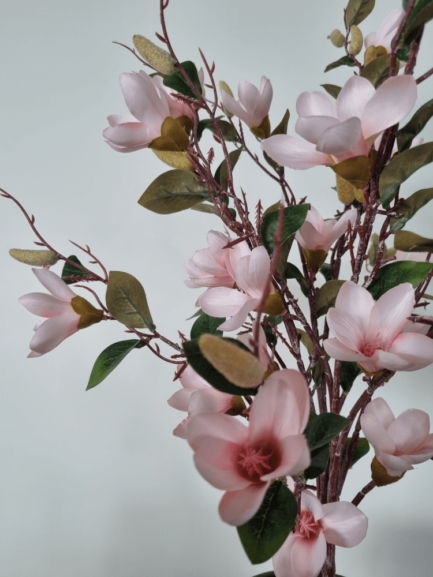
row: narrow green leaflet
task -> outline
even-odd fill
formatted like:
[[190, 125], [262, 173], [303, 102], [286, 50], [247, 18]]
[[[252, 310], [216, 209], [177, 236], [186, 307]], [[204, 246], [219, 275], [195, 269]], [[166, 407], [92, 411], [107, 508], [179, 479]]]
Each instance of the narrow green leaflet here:
[[[277, 126], [271, 133], [271, 136], [279, 135], [283, 135], [287, 134], [288, 125], [290, 117], [290, 113], [288, 109], [287, 109], [281, 121]], [[268, 164], [274, 168], [278, 169], [284, 173], [284, 167], [281, 167], [263, 151], [264, 158]]]
[[420, 0], [417, 5], [412, 14], [404, 34], [403, 42], [407, 45], [417, 38], [421, 31], [423, 26], [431, 20], [433, 19], [433, 4], [432, 0]]
[[93, 367], [86, 390], [94, 388], [107, 378], [110, 373], [116, 368], [133, 349], [140, 348], [145, 345], [141, 340], [134, 339], [117, 342], [109, 346], [99, 355]]
[[324, 71], [325, 73], [341, 66], [346, 66], [353, 67], [354, 63], [351, 58], [347, 57], [349, 56], [345, 56], [330, 64], [326, 67]]
[[[183, 95], [194, 99], [198, 99], [197, 96], [180, 71], [178, 70], [170, 76], [164, 76], [163, 83], [166, 86], [175, 90]], [[180, 63], [200, 94], [202, 93], [202, 89], [196, 67], [194, 63], [190, 61], [186, 61], [182, 63]]]
[[199, 317], [202, 313], [203, 312], [202, 309], [198, 309], [192, 316], [186, 319], [186, 320], [190, 320], [194, 318]]
[[416, 234], [408, 231], [403, 231], [401, 230], [396, 232], [394, 239], [394, 249], [406, 252], [433, 252], [433, 239], [426, 238]]
[[400, 185], [404, 182], [414, 173], [419, 169], [433, 161], [433, 142], [426, 143], [405, 151], [395, 156], [382, 172], [379, 182], [379, 190], [382, 204], [386, 209], [395, 196]]
[[400, 202], [396, 211], [403, 216], [396, 218], [392, 218], [390, 222], [391, 226], [391, 232], [395, 233], [399, 230], [401, 230], [412, 217], [433, 198], [433, 188], [426, 189], [423, 189], [415, 193], [408, 198]]
[[[197, 339], [183, 343], [183, 348], [188, 362], [197, 373], [201, 376], [212, 386], [218, 390], [230, 394], [242, 396], [247, 395], [255, 395], [257, 392], [257, 388], [244, 388], [236, 386], [229, 381], [212, 366], [205, 358], [200, 350]], [[249, 352], [249, 349], [235, 339], [225, 339]]]
[[384, 78], [388, 77], [389, 73], [391, 54], [386, 54], [376, 58], [364, 67], [360, 75], [370, 81], [372, 85], [376, 88], [378, 87]]
[[317, 297], [316, 302], [316, 313], [318, 317], [325, 315], [330, 308], [335, 306], [336, 299], [339, 291], [345, 280], [330, 280], [320, 287]]
[[379, 269], [379, 270], [371, 285], [367, 288], [375, 300], [379, 299], [382, 295], [392, 288], [406, 282], [410, 282], [415, 289], [433, 269], [433, 264], [429, 263], [416, 262], [412, 261], [399, 261], [393, 262]]
[[[90, 276], [88, 273], [66, 262], [63, 268], [61, 277], [64, 279], [67, 277], [74, 276], [86, 277]], [[80, 261], [75, 255], [68, 256], [68, 258], [79, 265], [83, 265]], [[67, 284], [72, 284], [79, 281], [73, 280], [63, 280]]]
[[[227, 191], [228, 183], [228, 174], [226, 160], [222, 160], [224, 161], [218, 167], [214, 177], [218, 184]], [[233, 170], [237, 163], [240, 157], [241, 153], [243, 149], [239, 148], [229, 153], [230, 162], [232, 170]]]
[[342, 88], [339, 86], [331, 84], [322, 84], [321, 86], [324, 88], [329, 95], [336, 99], [338, 96]]
[[311, 462], [310, 466], [304, 471], [304, 475], [306, 479], [315, 479], [327, 469], [329, 461], [329, 442], [323, 446], [311, 451]]
[[297, 513], [297, 502], [292, 492], [279, 480], [271, 484], [256, 515], [245, 524], [237, 528], [240, 539], [247, 555], [252, 564], [258, 564], [267, 561], [278, 551], [285, 541], [294, 525]]
[[217, 328], [227, 319], [223, 318], [218, 318], [212, 317], [206, 314], [207, 313], [202, 313], [198, 318], [193, 325], [191, 329], [191, 339], [198, 339], [202, 334], [207, 333], [214, 334], [221, 337], [224, 333]]
[[175, 213], [189, 208], [202, 202], [209, 197], [208, 191], [202, 185], [198, 183], [193, 172], [185, 170], [174, 169], [166, 172], [157, 177], [146, 190], [140, 198], [138, 203], [145, 208], [155, 213], [163, 215]]
[[309, 291], [309, 287], [307, 282], [300, 270], [296, 266], [291, 263], [286, 263], [284, 271], [284, 275], [286, 279], [296, 279], [304, 295], [308, 297]]
[[324, 263], [320, 269], [321, 274], [325, 277], [326, 281], [328, 281], [332, 280], [332, 272], [331, 265], [328, 263]]
[[211, 123], [212, 125], [212, 120], [208, 118], [207, 119], [203, 119], [198, 122], [197, 133], [198, 140], [200, 141], [202, 137], [204, 130], [208, 128]]
[[341, 364], [340, 386], [347, 395], [350, 391], [356, 378], [360, 375], [361, 371], [356, 362], [343, 361]]
[[360, 24], [373, 10], [375, 6], [375, 0], [349, 0], [346, 10], [346, 23], [347, 27]]
[[[300, 204], [298, 205], [290, 206], [285, 208], [285, 213], [283, 230], [282, 243], [284, 243], [288, 238], [299, 230], [303, 224], [307, 215], [310, 204]], [[264, 218], [261, 227], [261, 235], [263, 244], [270, 254], [273, 254], [275, 247], [274, 237], [278, 229], [279, 210], [268, 213]]]
[[133, 276], [128, 273], [117, 271], [110, 271], [106, 295], [106, 302], [108, 310], [113, 317], [124, 325], [136, 328], [147, 328], [153, 332], [156, 328], [153, 323], [146, 296], [144, 289], [140, 282]]
[[413, 139], [421, 132], [433, 115], [433, 98], [419, 108], [408, 123], [397, 132], [397, 139], [398, 149], [400, 153], [403, 152], [411, 147]]
[[298, 328], [296, 332], [300, 335], [302, 344], [304, 345], [308, 352], [311, 357], [313, 350], [313, 344], [310, 338], [304, 330]]
[[343, 430], [346, 426], [350, 424], [349, 420], [339, 415], [332, 413], [323, 413], [310, 420], [304, 432], [306, 438], [311, 452], [312, 451], [327, 444]]
[[[357, 443], [357, 445], [351, 462], [350, 467], [353, 467], [355, 463], [367, 454], [370, 450], [370, 446], [368, 441], [364, 438], [360, 438]], [[343, 451], [341, 459], [344, 460], [346, 453], [351, 441], [351, 436], [346, 441]]]

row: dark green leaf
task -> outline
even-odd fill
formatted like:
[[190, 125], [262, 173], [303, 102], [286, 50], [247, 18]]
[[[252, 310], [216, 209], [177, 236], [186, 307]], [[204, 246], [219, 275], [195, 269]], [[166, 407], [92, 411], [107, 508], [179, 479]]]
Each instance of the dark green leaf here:
[[403, 62], [407, 62], [409, 57], [410, 50], [410, 46], [408, 46], [404, 48], [397, 51], [397, 59]]
[[310, 450], [311, 451], [320, 447], [328, 443], [342, 431], [347, 426], [351, 423], [349, 420], [339, 415], [332, 413], [323, 413], [310, 420], [304, 432], [304, 434], [307, 439]]
[[[310, 205], [308, 204], [300, 204], [284, 208], [285, 212], [283, 231], [282, 242], [283, 243], [292, 235], [300, 229], [304, 222]], [[273, 254], [275, 248], [274, 237], [278, 229], [279, 210], [268, 213], [264, 218], [261, 227], [261, 232], [262, 242], [270, 254]]]
[[420, 0], [412, 13], [403, 37], [403, 42], [407, 45], [417, 38], [420, 33], [423, 26], [431, 20], [433, 19], [433, 4], [432, 0]]
[[344, 65], [351, 67], [353, 67], [354, 63], [351, 58], [347, 57], [349, 56], [344, 56], [338, 60], [328, 65], [325, 69], [325, 73], [329, 71]]
[[191, 320], [193, 318], [199, 317], [202, 313], [203, 312], [202, 309], [198, 309], [192, 316], [186, 319], [187, 320]]
[[[236, 386], [229, 381], [212, 366], [205, 358], [201, 352], [198, 343], [198, 339], [195, 339], [182, 344], [188, 362], [196, 372], [206, 380], [210, 385], [219, 390], [226, 393], [240, 396], [247, 395], [255, 395], [257, 392], [257, 388], [251, 388], [249, 389]], [[250, 352], [248, 348], [235, 339], [228, 338], [228, 341], [246, 351]]]
[[330, 84], [322, 84], [321, 86], [324, 88], [329, 95], [336, 99], [341, 91], [341, 87], [336, 85]]
[[327, 469], [329, 461], [329, 442], [323, 446], [311, 451], [311, 462], [310, 466], [304, 472], [304, 477], [307, 479], [315, 479]]
[[[238, 140], [237, 136], [236, 131], [232, 125], [225, 120], [217, 119], [218, 124], [221, 131], [225, 140], [231, 142], [237, 142]], [[219, 135], [212, 122], [206, 128], [214, 134], [219, 137]]]
[[419, 190], [418, 191], [405, 200], [400, 201], [396, 210], [396, 211], [402, 215], [401, 217], [391, 219], [391, 232], [395, 233], [399, 230], [401, 230], [412, 217], [433, 198], [433, 188]]
[[[360, 438], [357, 443], [357, 445], [351, 462], [350, 467], [353, 467], [355, 463], [363, 457], [369, 452], [370, 448], [368, 441], [364, 438]], [[351, 436], [346, 441], [341, 458], [343, 462], [344, 460], [346, 453], [351, 441]]]
[[[287, 109], [281, 121], [277, 127], [271, 132], [271, 136], [285, 134], [287, 134], [288, 123], [290, 118], [290, 113], [288, 109]], [[268, 164], [274, 168], [278, 169], [284, 173], [284, 167], [281, 167], [263, 151], [264, 157]]]
[[331, 265], [328, 263], [324, 263], [320, 269], [321, 274], [325, 277], [326, 281], [328, 281], [332, 280], [332, 272]]
[[304, 295], [308, 297], [309, 291], [309, 287], [307, 282], [303, 275], [296, 266], [291, 263], [286, 263], [284, 273], [285, 278], [290, 279], [296, 279]]
[[204, 119], [199, 121], [197, 131], [198, 140], [200, 141], [201, 138], [203, 134], [204, 130], [208, 128], [211, 123], [212, 125], [212, 120], [210, 119]]
[[86, 390], [93, 388], [99, 384], [108, 377], [108, 376], [134, 348], [140, 348], [145, 345], [143, 344], [142, 340], [132, 339], [114, 343], [105, 349], [98, 357], [93, 367]]
[[[228, 184], [228, 174], [226, 161], [224, 160], [218, 167], [214, 177], [217, 182], [223, 189], [227, 190]], [[239, 148], [229, 153], [230, 162], [232, 170], [233, 170], [240, 157], [241, 153], [243, 149]]]
[[392, 199], [394, 198], [400, 185], [404, 182], [414, 173], [419, 169], [433, 161], [433, 143], [426, 143], [405, 151], [395, 156], [385, 168], [382, 173], [379, 180], [379, 189], [382, 205], [387, 208]]
[[271, 323], [275, 326], [277, 326], [282, 323], [283, 320], [282, 315], [277, 315], [279, 316], [269, 316], [267, 317], [267, 321]]
[[268, 571], [270, 572], [266, 572], [259, 575], [254, 576], [256, 577], [275, 577], [275, 573], [272, 571]]
[[412, 261], [397, 261], [389, 264], [380, 268], [376, 276], [371, 284], [368, 288], [374, 299], [377, 300], [390, 289], [405, 282], [410, 282], [415, 289], [420, 284], [433, 268], [433, 264], [429, 263], [416, 262]]
[[356, 362], [343, 361], [341, 364], [340, 386], [347, 395], [349, 393], [356, 378], [361, 372]]
[[357, 25], [367, 18], [367, 16], [371, 13], [375, 6], [375, 0], [349, 0], [346, 10], [346, 24], [348, 28], [352, 27], [353, 25]]
[[376, 58], [364, 67], [360, 75], [370, 81], [372, 85], [376, 88], [378, 87], [384, 78], [388, 77], [389, 73], [391, 54], [386, 54]]
[[320, 287], [317, 297], [316, 302], [316, 313], [318, 317], [325, 315], [330, 308], [335, 306], [336, 299], [339, 291], [345, 280], [330, 280]]
[[314, 388], [318, 388], [321, 385], [324, 371], [322, 362], [319, 360], [314, 366], [313, 370], [313, 374]]
[[[62, 280], [66, 277], [75, 276], [86, 277], [90, 276], [88, 273], [72, 265], [67, 262], [66, 261], [62, 271]], [[83, 265], [75, 255], [72, 255], [67, 258], [79, 265]], [[79, 281], [73, 280], [65, 280], [64, 282], [67, 284], [72, 284]]]
[[[198, 99], [197, 96], [179, 70], [168, 76], [164, 76], [163, 83], [166, 86], [175, 90], [183, 95], [194, 99]], [[200, 94], [202, 93], [202, 89], [196, 67], [194, 63], [190, 61], [186, 61], [182, 63], [180, 63]]]
[[247, 555], [252, 564], [263, 563], [269, 559], [278, 551], [285, 541], [294, 525], [297, 513], [297, 502], [292, 492], [279, 480], [271, 484], [256, 515], [245, 524], [237, 528], [240, 539]]
[[310, 356], [312, 355], [313, 349], [313, 344], [310, 338], [307, 334], [306, 332], [301, 329], [298, 328], [297, 331], [301, 338], [302, 343], [306, 348]]
[[420, 133], [433, 115], [433, 98], [419, 108], [406, 125], [397, 132], [397, 139], [398, 149], [400, 153], [403, 152], [411, 147], [413, 139]]
[[223, 331], [218, 330], [218, 326], [219, 326], [227, 319], [223, 318], [218, 318], [212, 317], [206, 314], [207, 313], [202, 313], [192, 326], [191, 331], [191, 339], [198, 339], [202, 334], [207, 333], [213, 334], [218, 336], [222, 336]]

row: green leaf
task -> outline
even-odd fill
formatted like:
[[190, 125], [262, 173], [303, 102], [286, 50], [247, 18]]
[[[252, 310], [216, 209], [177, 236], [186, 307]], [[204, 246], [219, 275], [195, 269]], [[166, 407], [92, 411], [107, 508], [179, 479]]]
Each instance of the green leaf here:
[[345, 56], [330, 64], [326, 67], [324, 71], [325, 73], [329, 71], [344, 65], [351, 67], [353, 67], [354, 63], [351, 58], [347, 57], [349, 56]]
[[[72, 265], [67, 262], [66, 261], [62, 271], [62, 280], [66, 277], [75, 276], [86, 277], [90, 276], [88, 273]], [[74, 255], [70, 255], [68, 259], [82, 266], [82, 264], [78, 258]], [[63, 280], [67, 284], [72, 284], [80, 281], [76, 280]]]
[[400, 213], [403, 216], [396, 218], [392, 218], [390, 222], [391, 226], [391, 232], [395, 233], [399, 230], [401, 230], [412, 217], [433, 198], [433, 188], [419, 190], [410, 197], [399, 202], [396, 212]]
[[[279, 135], [283, 135], [287, 134], [288, 124], [290, 117], [290, 113], [288, 109], [287, 109], [281, 121], [275, 129], [271, 132], [271, 136]], [[276, 162], [267, 155], [267, 153], [263, 151], [264, 157], [268, 164], [274, 168], [280, 170], [280, 172], [284, 173], [284, 167], [280, 167], [277, 162]]]
[[426, 238], [411, 232], [401, 230], [396, 232], [394, 239], [394, 249], [406, 252], [433, 252], [433, 239]]
[[321, 274], [325, 277], [326, 281], [328, 281], [332, 280], [332, 272], [331, 265], [328, 263], [324, 263], [320, 269]]
[[[178, 70], [170, 76], [164, 76], [163, 83], [166, 86], [175, 90], [183, 95], [197, 100], [198, 99], [195, 93], [180, 71]], [[202, 93], [202, 89], [196, 67], [194, 63], [190, 61], [186, 61], [182, 63], [180, 63], [200, 94]]]
[[[221, 119], [217, 119], [217, 122], [220, 128], [223, 135], [225, 141], [233, 142], [237, 142], [238, 140], [235, 128], [230, 123], [225, 120]], [[206, 127], [210, 131], [217, 136], [219, 136], [212, 122]]]
[[353, 384], [357, 377], [361, 372], [356, 362], [343, 361], [341, 364], [341, 368], [340, 385], [344, 392], [348, 394], [352, 388]]
[[414, 10], [408, 23], [408, 26], [405, 31], [403, 39], [404, 44], [408, 45], [414, 40], [415, 40], [420, 33], [423, 26], [431, 20], [433, 19], [433, 4], [432, 0], [420, 0]]
[[224, 318], [218, 318], [212, 317], [206, 314], [207, 313], [202, 313], [192, 326], [191, 331], [191, 339], [198, 339], [202, 334], [207, 333], [213, 334], [219, 336], [223, 336], [223, 331], [218, 330], [218, 326], [222, 324], [226, 319]]
[[403, 62], [407, 62], [409, 57], [410, 50], [410, 46], [408, 46], [404, 48], [397, 51], [397, 59]]
[[211, 204], [204, 202], [205, 203], [200, 203], [195, 205], [191, 207], [191, 210], [197, 211], [205, 213], [217, 215], [218, 217], [218, 212], [213, 204]]
[[191, 320], [193, 318], [199, 317], [202, 313], [203, 312], [202, 309], [198, 309], [192, 316], [186, 319], [187, 320]]
[[323, 446], [311, 451], [311, 463], [309, 467], [304, 471], [304, 477], [307, 479], [315, 479], [327, 469], [329, 461], [329, 442]]
[[335, 306], [336, 299], [339, 291], [342, 285], [344, 284], [345, 280], [330, 280], [320, 287], [317, 297], [316, 302], [316, 313], [318, 317], [325, 315], [330, 308]]
[[278, 551], [285, 541], [294, 525], [297, 513], [297, 502], [292, 492], [279, 480], [270, 485], [259, 509], [253, 518], [243, 525], [237, 528], [240, 539], [247, 555], [252, 564], [258, 564], [267, 561]]
[[[217, 182], [223, 189], [227, 190], [228, 184], [228, 174], [226, 160], [224, 160], [219, 166], [216, 172], [214, 177]], [[233, 170], [237, 163], [240, 157], [241, 153], [243, 149], [239, 148], [229, 153], [230, 162], [232, 170]]]
[[[229, 381], [210, 364], [203, 355], [198, 344], [198, 338], [187, 342], [182, 345], [188, 362], [197, 373], [201, 376], [212, 386], [218, 390], [230, 394], [242, 396], [245, 395], [255, 395], [257, 392], [257, 388], [252, 388], [248, 389], [241, 387], [235, 385]], [[250, 352], [248, 348], [235, 339], [228, 338], [228, 341], [246, 351]]]
[[411, 175], [424, 166], [432, 162], [433, 158], [433, 142], [426, 143], [405, 151], [395, 156], [385, 168], [382, 173], [379, 180], [379, 190], [382, 204], [386, 209], [395, 196], [400, 185], [408, 179]]
[[152, 317], [149, 309], [145, 292], [143, 287], [139, 281], [133, 276], [127, 273], [119, 271], [110, 271], [106, 295], [106, 301], [107, 307], [111, 315], [117, 320], [124, 325], [136, 328], [147, 328], [153, 332], [156, 328], [152, 321]]
[[336, 99], [338, 96], [342, 88], [339, 86], [331, 84], [322, 84], [321, 86], [324, 88], [329, 95]]
[[[285, 214], [284, 219], [282, 242], [283, 243], [292, 235], [300, 229], [304, 222], [310, 206], [309, 204], [298, 204], [300, 205], [289, 206], [284, 209]], [[263, 244], [270, 254], [273, 254], [275, 247], [274, 237], [278, 229], [279, 210], [268, 213], [264, 216], [261, 228], [261, 236]]]
[[368, 288], [374, 299], [377, 300], [390, 289], [403, 283], [408, 282], [412, 284], [413, 288], [417, 287], [433, 269], [433, 264], [429, 263], [416, 262], [412, 261], [397, 261], [388, 264], [379, 269], [376, 276], [371, 284]]
[[349, 0], [346, 10], [346, 24], [348, 28], [352, 27], [353, 25], [357, 25], [367, 18], [367, 16], [371, 13], [375, 6], [375, 0]]
[[197, 182], [196, 177], [192, 171], [175, 169], [166, 172], [157, 177], [142, 195], [138, 202], [142, 206], [151, 211], [162, 215], [175, 213], [189, 208], [200, 203], [209, 196], [207, 189]]
[[254, 576], [256, 577], [275, 577], [275, 573], [272, 571], [268, 571], [270, 572], [266, 572], [259, 575]]
[[313, 350], [313, 344], [310, 338], [304, 330], [297, 328], [297, 333], [300, 335], [302, 344], [304, 345], [308, 352], [311, 357]]
[[202, 137], [204, 130], [209, 127], [210, 124], [212, 124], [212, 120], [208, 118], [207, 119], [203, 119], [198, 122], [197, 132], [198, 140], [200, 141]]
[[277, 326], [283, 322], [282, 314], [277, 316], [269, 316], [268, 315], [267, 320], [275, 326]]
[[[350, 467], [353, 467], [355, 463], [367, 454], [370, 450], [370, 446], [368, 441], [364, 438], [360, 438], [357, 443], [357, 445], [351, 462]], [[342, 455], [341, 460], [344, 461], [345, 456], [351, 441], [351, 436], [346, 441], [343, 451]]]
[[308, 297], [309, 291], [309, 287], [307, 282], [300, 270], [296, 266], [291, 263], [286, 263], [284, 271], [284, 275], [286, 279], [296, 279], [304, 295]]
[[406, 125], [398, 131], [397, 136], [398, 152], [403, 152], [411, 147], [413, 139], [421, 132], [433, 115], [433, 98], [419, 108]]
[[361, 77], [365, 78], [370, 81], [372, 85], [376, 88], [380, 85], [384, 78], [388, 77], [389, 73], [391, 56], [390, 54], [386, 54], [376, 58], [364, 67], [360, 75]]
[[349, 420], [339, 415], [332, 413], [323, 413], [310, 420], [304, 432], [306, 438], [311, 451], [320, 447], [330, 442], [335, 437], [346, 427], [351, 423]]
[[93, 367], [86, 390], [92, 389], [106, 379], [111, 372], [116, 368], [133, 349], [140, 348], [145, 344], [140, 340], [132, 339], [117, 342], [106, 348], [98, 357]]

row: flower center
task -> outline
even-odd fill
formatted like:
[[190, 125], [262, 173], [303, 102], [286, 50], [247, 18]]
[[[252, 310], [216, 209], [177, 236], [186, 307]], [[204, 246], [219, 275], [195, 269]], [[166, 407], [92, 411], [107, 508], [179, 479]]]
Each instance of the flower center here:
[[365, 356], [370, 358], [375, 354], [376, 350], [380, 349], [382, 348], [380, 343], [376, 341], [371, 342], [362, 344], [360, 348], [360, 352]]
[[307, 539], [317, 537], [320, 533], [322, 529], [319, 523], [315, 521], [314, 515], [311, 511], [305, 510], [301, 514], [301, 518], [296, 528], [296, 533], [302, 537]]
[[272, 449], [264, 447], [258, 447], [248, 446], [241, 449], [238, 455], [238, 464], [242, 475], [250, 480], [254, 482], [260, 482], [260, 478], [274, 469], [273, 460], [273, 453]]

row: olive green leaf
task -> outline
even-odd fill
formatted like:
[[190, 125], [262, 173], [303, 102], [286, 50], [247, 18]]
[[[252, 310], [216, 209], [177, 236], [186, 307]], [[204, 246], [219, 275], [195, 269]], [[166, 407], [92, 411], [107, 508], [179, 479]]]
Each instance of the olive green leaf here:
[[330, 84], [322, 84], [321, 86], [324, 88], [329, 95], [336, 99], [341, 91], [341, 87], [336, 85]]
[[375, 6], [375, 0], [349, 0], [346, 9], [346, 26], [349, 28], [360, 23], [367, 18], [367, 17], [373, 10]]
[[400, 230], [396, 232], [394, 239], [394, 249], [406, 252], [433, 252], [433, 239], [426, 238], [411, 232], [407, 231]]
[[301, 341], [307, 350], [310, 356], [312, 355], [313, 349], [313, 344], [310, 338], [305, 331], [301, 329], [297, 329], [297, 333], [301, 336]]
[[218, 212], [213, 204], [209, 204], [209, 203], [204, 202], [195, 205], [191, 207], [191, 210], [212, 214], [214, 214], [218, 216]]
[[410, 219], [423, 207], [431, 200], [433, 199], [433, 188], [419, 190], [418, 191], [405, 200], [399, 202], [396, 212], [403, 216], [392, 218], [390, 222], [391, 226], [391, 232], [394, 233], [403, 228]]
[[339, 291], [345, 280], [330, 280], [320, 287], [317, 297], [316, 304], [316, 313], [318, 317], [325, 315], [330, 308], [335, 306], [336, 299]]
[[332, 70], [345, 65], [351, 67], [355, 65], [353, 61], [350, 57], [346, 56], [344, 56], [338, 60], [328, 65], [327, 66], [324, 71], [325, 73]]
[[[226, 160], [223, 160], [217, 169], [214, 177], [218, 184], [226, 191], [228, 187], [228, 174]], [[229, 154], [230, 162], [232, 170], [233, 170], [237, 163], [240, 157], [242, 150], [242, 146]]]
[[400, 153], [403, 152], [411, 147], [413, 139], [420, 133], [433, 115], [433, 98], [419, 108], [408, 123], [397, 132], [397, 139], [398, 149]]
[[389, 73], [391, 54], [386, 54], [376, 58], [364, 67], [360, 75], [361, 77], [365, 78], [370, 81], [372, 85], [376, 88], [378, 87], [384, 78], [388, 77]]
[[385, 168], [382, 173], [379, 180], [379, 188], [380, 198], [383, 206], [387, 208], [392, 200], [395, 196], [400, 185], [406, 181], [411, 175], [421, 168], [432, 162], [433, 158], [433, 142], [426, 143], [405, 151], [395, 156]]
[[433, 269], [433, 264], [429, 263], [416, 262], [412, 261], [397, 261], [386, 265], [379, 269], [372, 283], [368, 288], [374, 299], [378, 299], [389, 290], [403, 283], [408, 282], [412, 284], [413, 288], [417, 288], [418, 286]]
[[190, 171], [174, 169], [164, 173], [157, 177], [142, 195], [138, 202], [142, 206], [147, 209], [158, 214], [170, 214], [191, 208], [191, 207], [200, 203], [208, 196], [208, 192], [202, 185], [198, 183], [194, 174]]
[[431, 0], [421, 0], [416, 7], [415, 16], [412, 12], [412, 17], [409, 22], [404, 34], [403, 40], [404, 44], [409, 45], [420, 33], [423, 26], [428, 22], [433, 19], [433, 4]]
[[340, 176], [353, 185], [356, 189], [360, 189], [367, 185], [371, 177], [371, 172], [373, 163], [373, 159], [366, 156], [360, 156], [354, 157], [330, 166], [338, 176]]
[[110, 271], [106, 295], [106, 302], [108, 310], [113, 317], [124, 325], [136, 328], [147, 328], [153, 332], [156, 328], [152, 321], [152, 317], [149, 309], [145, 292], [143, 287], [139, 281], [133, 276], [127, 273], [118, 271]]

